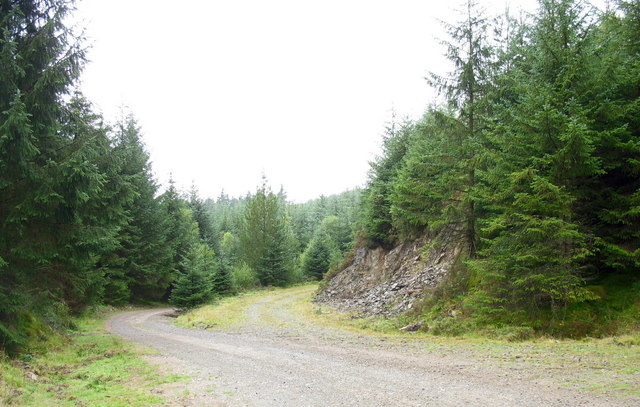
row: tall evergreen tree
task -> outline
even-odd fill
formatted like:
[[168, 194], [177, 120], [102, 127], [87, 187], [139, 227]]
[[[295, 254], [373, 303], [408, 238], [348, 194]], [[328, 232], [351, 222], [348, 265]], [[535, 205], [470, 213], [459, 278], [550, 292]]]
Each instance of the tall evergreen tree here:
[[306, 276], [316, 279], [322, 279], [323, 275], [328, 271], [330, 267], [335, 266], [341, 261], [342, 253], [347, 249], [350, 238], [348, 230], [342, 222], [335, 216], [330, 216], [324, 219], [322, 223], [315, 232], [310, 242], [301, 256], [301, 267]]
[[447, 58], [453, 63], [453, 71], [447, 76], [431, 75], [429, 83], [447, 98], [447, 109], [431, 109], [422, 120], [411, 127], [410, 143], [403, 143], [407, 153], [398, 168], [389, 193], [389, 211], [394, 231], [402, 238], [412, 238], [428, 229], [436, 230], [445, 225], [456, 225], [472, 258], [476, 252], [480, 195], [478, 185], [479, 164], [486, 153], [486, 144], [483, 134], [489, 114], [489, 105], [487, 97], [492, 86], [492, 75], [493, 53], [489, 44], [488, 33], [489, 21], [480, 6], [474, 0], [468, 0], [462, 13], [462, 20], [455, 24], [445, 24], [450, 39], [444, 42]]
[[205, 207], [204, 203], [200, 197], [197, 189], [195, 185], [192, 185], [189, 195], [188, 205], [191, 210], [192, 216], [194, 220], [198, 225], [199, 234], [201, 240], [212, 246], [215, 238], [214, 234], [213, 226]]
[[310, 242], [302, 255], [302, 269], [306, 276], [319, 280], [322, 279], [323, 275], [328, 271], [330, 266], [332, 257], [337, 250], [337, 249], [326, 232], [318, 232]]
[[[123, 206], [133, 198], [132, 189], [126, 183], [117, 184], [119, 168], [117, 160], [113, 160], [111, 141], [99, 115], [93, 113], [90, 104], [79, 95], [70, 93], [84, 63], [84, 52], [78, 40], [63, 22], [72, 4], [71, 0], [2, 2], [0, 9], [0, 242], [0, 341], [8, 352], [14, 350], [27, 340], [25, 332], [38, 332], [30, 325], [46, 312], [53, 325], [64, 307], [76, 311], [99, 299], [103, 289], [102, 270], [95, 268], [96, 258], [114, 246], [116, 232], [121, 225], [124, 212]], [[15, 330], [18, 320], [27, 321], [22, 331]]]
[[540, 7], [535, 23], [528, 33], [526, 52], [499, 80], [511, 87], [508, 98], [501, 97], [494, 106], [497, 118], [487, 129], [488, 136], [497, 148], [492, 153], [494, 169], [489, 178], [492, 182], [490, 203], [494, 214], [484, 220], [485, 248], [481, 252], [485, 258], [472, 263], [479, 280], [478, 293], [489, 295], [494, 306], [514, 312], [526, 309], [530, 317], [534, 311], [521, 300], [526, 295], [536, 310], [549, 309], [555, 312], [562, 306], [587, 299], [581, 278], [584, 261], [589, 251], [586, 245], [588, 238], [576, 213], [581, 203], [583, 185], [600, 172], [599, 161], [594, 155], [593, 138], [583, 101], [588, 87], [590, 28], [579, 1], [540, 1]]
[[394, 239], [392, 230], [391, 201], [392, 186], [406, 154], [411, 132], [411, 123], [407, 121], [400, 125], [395, 123], [395, 116], [389, 125], [383, 138], [383, 153], [375, 162], [370, 163], [369, 181], [362, 200], [363, 212], [363, 228], [368, 240], [374, 245], [388, 246], [393, 243]]
[[455, 66], [448, 78], [432, 74], [430, 80], [431, 85], [447, 96], [447, 101], [456, 113], [461, 125], [457, 127], [452, 143], [458, 143], [458, 161], [455, 168], [461, 174], [453, 177], [459, 179], [464, 189], [457, 198], [460, 202], [460, 208], [463, 215], [465, 234], [471, 256], [475, 255], [477, 239], [478, 195], [476, 189], [478, 164], [483, 153], [483, 142], [482, 133], [488, 114], [488, 106], [486, 98], [491, 86], [491, 67], [493, 56], [488, 37], [489, 21], [484, 10], [475, 0], [466, 0], [462, 11], [463, 19], [456, 24], [444, 23], [451, 40], [442, 42], [446, 49], [446, 56]]
[[142, 142], [139, 128], [132, 115], [128, 115], [124, 120], [116, 125], [116, 143], [113, 154], [121, 161], [120, 182], [127, 182], [133, 189], [136, 196], [126, 207], [125, 223], [118, 233], [118, 246], [101, 264], [106, 273], [107, 285], [104, 300], [109, 303], [121, 303], [134, 299], [161, 299], [166, 292], [170, 279], [173, 258], [166, 237], [166, 219], [156, 195], [157, 187], [152, 175], [149, 157]]
[[193, 219], [187, 203], [180, 195], [171, 177], [167, 190], [159, 197], [165, 219], [166, 231], [166, 237], [170, 252], [172, 269], [169, 281], [173, 281], [179, 274], [184, 272], [182, 265], [182, 261], [189, 251], [192, 245], [198, 238], [199, 232]]
[[[112, 253], [119, 246], [118, 231], [127, 223], [127, 209], [136, 196], [135, 186], [123, 176], [123, 161], [113, 147], [113, 139], [107, 135], [110, 129], [105, 127], [100, 116], [92, 112], [91, 104], [80, 95], [76, 94], [70, 101], [61, 120], [61, 132], [76, 140], [79, 147], [76, 158], [69, 158], [65, 164], [69, 168], [61, 175], [67, 191], [72, 191], [72, 201], [86, 201], [82, 224], [78, 229], [77, 240], [88, 253], [86, 268], [91, 269], [92, 279], [83, 283], [86, 291], [81, 303], [92, 303], [103, 299], [108, 289], [108, 279], [106, 270], [100, 266], [100, 259]], [[87, 167], [95, 170], [99, 186], [91, 193], [82, 189], [89, 184], [81, 177]], [[61, 252], [60, 246], [55, 251]]]
[[584, 289], [583, 282], [576, 270], [576, 265], [583, 261], [589, 253], [584, 236], [578, 229], [577, 225], [569, 221], [572, 196], [562, 187], [555, 185], [544, 177], [538, 176], [535, 170], [527, 169], [513, 174], [510, 189], [502, 192], [503, 198], [510, 202], [510, 206], [498, 216], [492, 218], [483, 231], [490, 234], [480, 252], [482, 257], [471, 262], [472, 268], [478, 272], [478, 282], [475, 288], [474, 308], [480, 315], [495, 317], [512, 323], [541, 318], [541, 312], [548, 309], [552, 310], [551, 327], [561, 318], [560, 311], [570, 304], [590, 299], [590, 293]]
[[223, 236], [218, 246], [219, 247], [218, 262], [218, 272], [213, 282], [213, 287], [214, 291], [222, 295], [232, 293], [232, 285], [231, 276], [234, 269], [239, 265], [238, 244], [238, 238], [228, 231]]
[[207, 245], [196, 240], [195, 239], [189, 250], [184, 257], [181, 263], [182, 272], [177, 277], [169, 299], [172, 304], [182, 309], [189, 309], [203, 304], [209, 300], [214, 294], [212, 283], [217, 273], [215, 257], [214, 253]]
[[243, 225], [239, 236], [242, 255], [244, 260], [255, 272], [261, 284], [267, 286], [271, 285], [278, 286], [285, 285], [290, 282], [293, 265], [293, 246], [292, 237], [284, 204], [268, 187], [265, 178], [255, 194], [249, 201], [246, 206]]
[[422, 120], [412, 127], [412, 142], [407, 147], [407, 152], [390, 189], [390, 210], [395, 231], [402, 238], [413, 238], [427, 230], [436, 230], [446, 225], [457, 225], [458, 229], [464, 230], [467, 220], [464, 214], [466, 197], [469, 192], [469, 188], [466, 168], [467, 159], [462, 140], [464, 132], [460, 122], [449, 112], [433, 110], [426, 114]]
[[596, 236], [593, 260], [596, 269], [608, 273], [624, 273], [637, 276], [640, 265], [640, 164], [640, 54], [640, 4], [636, 1], [620, 1], [617, 8], [604, 14], [600, 25], [594, 34], [595, 50], [590, 61], [594, 66], [591, 72], [592, 77], [585, 97], [590, 119], [593, 121], [595, 154], [601, 162], [602, 173], [588, 184], [584, 183], [584, 196], [579, 209], [580, 215]]

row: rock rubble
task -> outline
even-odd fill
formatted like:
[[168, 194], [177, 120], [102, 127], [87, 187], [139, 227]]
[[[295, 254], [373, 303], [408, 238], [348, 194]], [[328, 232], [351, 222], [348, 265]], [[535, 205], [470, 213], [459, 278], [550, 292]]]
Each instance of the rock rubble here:
[[452, 228], [446, 228], [436, 234], [429, 234], [413, 241], [403, 243], [390, 250], [382, 248], [369, 249], [361, 247], [356, 250], [353, 262], [330, 281], [324, 291], [318, 294], [314, 301], [328, 304], [340, 310], [370, 315], [395, 316], [410, 309], [417, 299], [429, 294], [430, 290], [438, 286], [449, 273], [465, 248], [460, 232]]

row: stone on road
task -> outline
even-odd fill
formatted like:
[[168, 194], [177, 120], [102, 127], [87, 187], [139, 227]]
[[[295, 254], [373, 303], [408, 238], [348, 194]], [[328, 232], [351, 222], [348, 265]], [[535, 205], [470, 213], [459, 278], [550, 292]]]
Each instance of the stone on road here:
[[[476, 364], [469, 358], [421, 352], [400, 342], [390, 343], [382, 338], [359, 336], [351, 332], [318, 327], [301, 320], [295, 329], [279, 328], [257, 324], [239, 331], [217, 331], [184, 329], [174, 326], [169, 309], [155, 309], [121, 313], [109, 320], [107, 329], [127, 340], [160, 351], [154, 358], [168, 370], [190, 375], [190, 383], [177, 383], [178, 388], [184, 386], [184, 395], [177, 405], [282, 406], [500, 406], [616, 406], [629, 405], [620, 401], [571, 390], [537, 384], [512, 376], [498, 366], [489, 367]], [[268, 312], [271, 319], [278, 315], [290, 325], [300, 318], [273, 304], [250, 310], [253, 320], [260, 321], [260, 312]]]

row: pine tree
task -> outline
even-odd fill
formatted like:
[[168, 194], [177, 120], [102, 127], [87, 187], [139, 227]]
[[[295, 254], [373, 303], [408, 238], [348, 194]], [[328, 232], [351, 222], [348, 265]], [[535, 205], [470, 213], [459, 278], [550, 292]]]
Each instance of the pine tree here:
[[315, 225], [310, 209], [310, 205], [306, 204], [294, 204], [289, 207], [289, 211], [291, 218], [291, 228], [295, 236], [298, 243], [297, 251], [299, 252], [304, 250], [312, 238]]
[[464, 130], [460, 122], [450, 113], [432, 110], [426, 114], [422, 120], [413, 126], [411, 142], [403, 162], [391, 187], [390, 199], [391, 205], [390, 210], [395, 231], [401, 238], [413, 238], [429, 230], [437, 230], [446, 225], [456, 225], [457, 229], [464, 230], [467, 220], [465, 216], [465, 202], [469, 189], [466, 167], [466, 151], [461, 147]]
[[239, 265], [238, 250], [238, 238], [229, 232], [226, 232], [219, 244], [218, 267], [218, 272], [213, 282], [213, 290], [217, 293], [223, 295], [228, 294], [232, 292], [232, 281], [231, 276], [233, 269]]
[[[189, 268], [187, 272], [179, 275], [175, 282], [175, 285], [172, 291], [169, 299], [170, 303], [183, 310], [187, 310], [196, 307], [205, 303], [210, 299], [210, 291], [206, 277], [201, 273], [193, 269]], [[184, 267], [189, 267], [192, 265], [186, 262]]]
[[302, 269], [305, 275], [314, 279], [320, 280], [328, 270], [330, 266], [333, 253], [337, 250], [331, 241], [330, 237], [325, 233], [316, 233], [316, 234], [307, 247], [302, 255]]
[[[169, 248], [171, 269], [170, 273], [167, 277], [170, 282], [174, 281], [177, 276], [184, 273], [182, 261], [189, 251], [194, 243], [199, 239], [199, 232], [197, 224], [194, 221], [190, 210], [187, 203], [180, 195], [172, 179], [170, 179], [168, 189], [159, 197], [164, 219], [165, 217], [166, 239]], [[170, 285], [169, 291], [172, 289]]]
[[152, 175], [149, 157], [141, 140], [140, 129], [131, 114], [116, 126], [116, 145], [113, 153], [121, 162], [120, 182], [127, 182], [133, 189], [136, 196], [126, 207], [125, 223], [118, 233], [118, 246], [101, 264], [106, 273], [107, 285], [105, 295], [105, 302], [117, 304], [133, 299], [158, 300], [164, 296], [171, 280], [172, 264], [172, 253], [166, 237], [166, 218], [156, 194], [158, 189]]
[[[466, 0], [462, 11], [463, 19], [456, 24], [444, 24], [450, 37], [450, 41], [443, 41], [447, 57], [455, 67], [447, 78], [431, 73], [430, 84], [447, 97], [448, 104], [456, 114], [460, 124], [455, 127], [455, 133], [451, 134], [451, 142], [457, 146], [455, 153], [456, 162], [453, 173], [448, 176], [462, 186], [454, 198], [458, 201], [464, 224], [464, 232], [471, 257], [475, 256], [477, 239], [478, 195], [476, 189], [478, 164], [484, 152], [482, 132], [488, 116], [488, 108], [486, 97], [492, 85], [491, 78], [491, 68], [493, 52], [489, 44], [488, 33], [489, 21], [484, 11], [475, 0]], [[448, 208], [452, 208], [451, 204], [444, 203]]]
[[[110, 130], [102, 122], [102, 116], [93, 113], [91, 104], [80, 94], [76, 94], [67, 105], [61, 121], [61, 132], [74, 140], [78, 148], [73, 158], [68, 158], [65, 162], [66, 169], [61, 177], [65, 185], [63, 189], [69, 191], [67, 202], [84, 202], [82, 213], [77, 206], [73, 211], [83, 219], [78, 225], [76, 241], [86, 250], [86, 266], [92, 276], [92, 280], [83, 282], [84, 292], [83, 303], [94, 303], [103, 299], [109, 289], [108, 272], [102, 265], [100, 259], [110, 255], [118, 246], [118, 233], [127, 221], [127, 209], [136, 196], [135, 186], [122, 176], [123, 162], [113, 147], [113, 138], [109, 136]], [[92, 183], [81, 176], [97, 170], [94, 180], [96, 184], [91, 193], [84, 189]], [[73, 254], [74, 259], [83, 255]], [[56, 251], [60, 253], [62, 248], [58, 247]]]
[[550, 309], [553, 313], [550, 324], [557, 322], [560, 317], [559, 311], [570, 304], [591, 298], [576, 270], [576, 264], [582, 261], [589, 253], [584, 236], [575, 224], [566, 220], [571, 218], [570, 208], [573, 198], [564, 188], [553, 184], [544, 177], [540, 177], [535, 170], [527, 169], [511, 175], [511, 188], [502, 193], [504, 199], [510, 202], [510, 206], [498, 216], [493, 218], [483, 230], [491, 237], [485, 240], [485, 247], [480, 252], [482, 257], [470, 263], [478, 273], [479, 282], [476, 287], [475, 310], [484, 316], [496, 315], [513, 323], [540, 318], [543, 310]]
[[392, 186], [406, 154], [411, 133], [411, 123], [406, 121], [400, 125], [395, 124], [395, 117], [387, 128], [383, 141], [383, 154], [374, 162], [370, 163], [369, 181], [362, 200], [363, 228], [367, 238], [373, 246], [387, 246], [393, 243], [394, 239], [392, 226], [391, 201]]
[[592, 227], [592, 233], [596, 236], [593, 255], [594, 268], [603, 273], [624, 273], [635, 276], [640, 268], [640, 162], [640, 65], [640, 6], [637, 1], [620, 1], [617, 8], [603, 15], [602, 22], [594, 34], [595, 52], [590, 61], [594, 65], [588, 93], [585, 97], [594, 131], [594, 149], [603, 170], [602, 174], [588, 184], [583, 183], [585, 190], [579, 210], [584, 222]]
[[95, 256], [111, 243], [118, 224], [117, 217], [123, 202], [130, 198], [125, 188], [119, 196], [117, 187], [110, 183], [115, 172], [109, 162], [110, 143], [100, 119], [80, 97], [73, 98], [70, 92], [84, 64], [84, 51], [74, 35], [63, 23], [73, 2], [63, 0], [3, 2], [0, 11], [0, 229], [0, 342], [5, 350], [14, 351], [28, 339], [24, 332], [15, 331], [16, 320], [35, 321], [38, 314], [49, 312], [52, 321], [60, 317], [61, 312], [50, 312], [55, 304], [57, 310], [67, 308], [75, 312], [100, 297], [102, 275], [94, 267]]
[[[588, 238], [577, 215], [584, 189], [582, 185], [600, 172], [599, 161], [594, 155], [593, 136], [582, 100], [588, 87], [590, 29], [580, 4], [572, 1], [541, 1], [536, 21], [527, 34], [528, 45], [517, 62], [511, 65], [499, 80], [507, 88], [495, 96], [494, 113], [497, 119], [487, 126], [486, 136], [496, 148], [491, 155], [493, 170], [487, 172], [486, 196], [491, 212], [483, 221], [484, 249], [480, 251], [484, 258], [470, 263], [480, 282], [475, 293], [485, 302], [512, 315], [524, 311], [531, 318], [546, 308], [555, 313], [569, 303], [584, 301], [588, 296], [583, 287], [582, 273], [585, 260], [590, 251], [586, 245]], [[490, 313], [492, 307], [483, 310]]]
[[197, 189], [195, 185], [192, 185], [189, 195], [188, 205], [191, 210], [193, 219], [197, 222], [201, 241], [202, 240], [212, 247], [214, 240], [214, 234], [213, 226], [205, 207], [204, 203], [200, 197]]
[[336, 216], [330, 216], [325, 218], [314, 234], [310, 242], [301, 256], [301, 267], [306, 276], [316, 279], [321, 279], [331, 266], [336, 266], [341, 261], [342, 253], [348, 248], [349, 237], [348, 232], [340, 221]]
[[239, 237], [242, 256], [247, 265], [254, 270], [261, 284], [265, 286], [273, 285], [278, 286], [286, 285], [290, 280], [293, 269], [293, 247], [292, 234], [290, 230], [284, 204], [268, 187], [265, 179], [256, 193], [248, 202], [245, 211], [243, 225]]
[[206, 244], [196, 241], [192, 245], [182, 260], [181, 265], [182, 270], [176, 280], [169, 299], [172, 304], [182, 309], [189, 309], [203, 304], [210, 300], [215, 292], [212, 284], [218, 271], [216, 268], [215, 256], [213, 252]]

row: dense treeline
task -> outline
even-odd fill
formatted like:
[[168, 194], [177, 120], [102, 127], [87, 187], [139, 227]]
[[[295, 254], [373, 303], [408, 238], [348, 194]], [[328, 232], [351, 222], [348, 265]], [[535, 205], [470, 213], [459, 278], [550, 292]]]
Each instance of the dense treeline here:
[[[152, 175], [148, 155], [141, 140], [140, 130], [130, 114], [113, 126], [107, 125], [86, 99], [73, 88], [84, 63], [84, 49], [62, 22], [69, 10], [70, 1], [52, 0], [32, 2], [1, 2], [0, 21], [2, 25], [0, 107], [0, 334], [0, 343], [6, 351], [13, 352], [51, 327], [60, 328], [68, 324], [68, 315], [96, 303], [119, 304], [132, 301], [155, 301], [168, 299], [175, 282], [199, 267], [208, 254], [188, 203], [171, 186], [160, 196]], [[207, 273], [214, 276], [218, 270], [208, 268]]]
[[[75, 87], [85, 61], [85, 51], [79, 38], [63, 24], [73, 2], [69, 0], [0, 1], [0, 309], [0, 349], [11, 354], [53, 329], [69, 326], [69, 316], [95, 304], [166, 301], [186, 309], [215, 297], [260, 285], [283, 285], [321, 276], [349, 244], [358, 191], [323, 199], [321, 204], [289, 205], [283, 193], [272, 194], [265, 181], [255, 193], [238, 200], [223, 195], [216, 201], [202, 201], [194, 187], [188, 195], [178, 191], [172, 181], [162, 193], [154, 178], [138, 125], [130, 113], [113, 125], [107, 124]], [[307, 272], [300, 258], [322, 224], [331, 252], [306, 255], [333, 259]], [[350, 202], [351, 209], [345, 213], [340, 199]]]
[[446, 295], [433, 309], [460, 309], [459, 315], [490, 323], [517, 323], [562, 333], [568, 311], [583, 321], [582, 333], [593, 332], [599, 320], [592, 312], [616, 285], [624, 288], [625, 303], [638, 302], [640, 248], [640, 2], [620, 0], [607, 12], [598, 12], [575, 0], [541, 0], [536, 16], [490, 20], [475, 2], [468, 1], [460, 22], [446, 26], [451, 38], [443, 43], [455, 69], [447, 76], [432, 75], [429, 80], [446, 99], [445, 105], [430, 108], [419, 121], [391, 122], [385, 133], [382, 155], [373, 163], [366, 191], [354, 190], [300, 204], [290, 204], [283, 190], [273, 192], [266, 181], [244, 197], [202, 200], [195, 187], [188, 193], [179, 192], [172, 182], [164, 189], [155, 182], [138, 124], [130, 113], [114, 124], [107, 124], [75, 87], [86, 59], [82, 42], [62, 23], [73, 2], [69, 0], [0, 1], [0, 348], [12, 354], [51, 328], [65, 328], [69, 316], [95, 304], [166, 301], [186, 309], [220, 296], [264, 285], [280, 286], [321, 277], [339, 265], [357, 235], [364, 236], [370, 246], [389, 246], [444, 227], [453, 228], [468, 251], [464, 262], [455, 273]]
[[[319, 279], [332, 267], [338, 267], [344, 253], [350, 250], [359, 216], [360, 190], [347, 191], [340, 194], [320, 198], [301, 204], [288, 204], [285, 192], [281, 189], [278, 193], [272, 192], [265, 179], [254, 194], [248, 194], [242, 198], [231, 198], [223, 193], [216, 199], [204, 201], [204, 209], [211, 226], [212, 244], [218, 254], [220, 266], [230, 278], [232, 291], [236, 292], [260, 285], [285, 285], [312, 279]], [[319, 263], [312, 267], [313, 262]]]
[[391, 124], [384, 139], [383, 153], [373, 165], [369, 184], [364, 196], [364, 229], [371, 245], [390, 245], [442, 227], [454, 227], [467, 250], [467, 260], [458, 277], [457, 291], [450, 292], [447, 307], [456, 307], [477, 321], [529, 324], [537, 328], [562, 331], [567, 310], [581, 312], [584, 332], [598, 328], [587, 308], [606, 297], [604, 286], [613, 281], [627, 290], [625, 295], [638, 300], [640, 259], [640, 45], [640, 2], [619, 0], [606, 11], [595, 10], [579, 0], [540, 0], [537, 14], [516, 19], [507, 16], [491, 21], [475, 1], [467, 1], [459, 22], [446, 26], [450, 40], [443, 42], [454, 69], [445, 77], [433, 75], [428, 79], [448, 101], [443, 107], [431, 107], [420, 121]]

